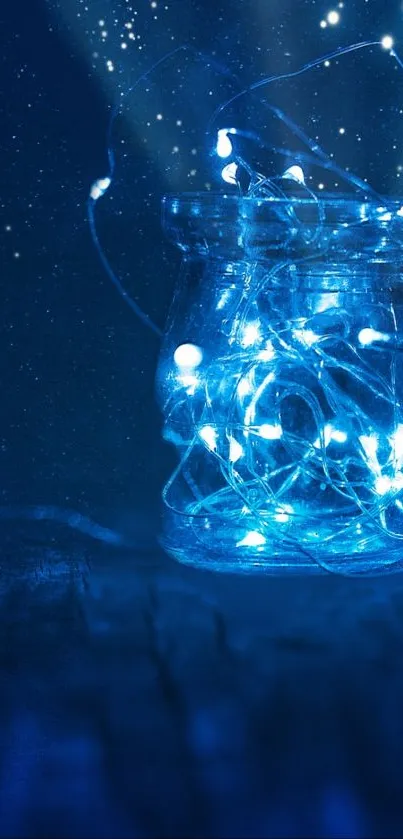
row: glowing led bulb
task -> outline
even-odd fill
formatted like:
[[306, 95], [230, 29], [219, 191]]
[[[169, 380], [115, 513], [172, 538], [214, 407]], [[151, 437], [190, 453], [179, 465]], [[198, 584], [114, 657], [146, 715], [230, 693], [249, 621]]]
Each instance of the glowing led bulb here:
[[326, 447], [328, 446], [332, 438], [332, 428], [329, 424], [324, 427], [322, 441], [318, 438], [314, 443], [314, 447], [319, 449], [321, 447], [322, 443]]
[[381, 46], [386, 50], [391, 50], [393, 47], [394, 43], [393, 38], [389, 35], [385, 35], [381, 40]]
[[335, 441], [335, 442], [342, 443], [346, 442], [347, 438], [347, 434], [343, 431], [336, 429], [332, 429], [331, 438], [331, 439]]
[[320, 336], [316, 335], [312, 330], [308, 329], [293, 329], [293, 337], [308, 347], [312, 346], [316, 342], [318, 341]]
[[90, 197], [95, 201], [104, 194], [111, 184], [111, 177], [105, 177], [99, 179], [95, 181], [91, 188], [90, 193]]
[[236, 163], [232, 162], [223, 168], [221, 175], [222, 179], [227, 183], [232, 185], [236, 185], [237, 181], [237, 175], [238, 167]]
[[240, 342], [242, 347], [246, 348], [251, 346], [257, 343], [261, 340], [261, 335], [259, 326], [259, 322], [252, 322], [245, 325], [243, 329], [242, 336]]
[[376, 473], [379, 473], [380, 469], [378, 460], [377, 456], [378, 446], [378, 437], [374, 434], [372, 435], [360, 435], [358, 438], [367, 458], [368, 466], [369, 464], [370, 469]]
[[242, 447], [235, 438], [231, 437], [230, 439], [229, 458], [232, 463], [234, 463], [241, 458], [244, 453], [244, 451]]
[[326, 424], [323, 429], [323, 434], [322, 441], [318, 438], [313, 444], [315, 448], [320, 449], [322, 444], [326, 447], [333, 441], [338, 443], [342, 443], [346, 442], [347, 438], [347, 434], [339, 429], [335, 428], [330, 424]]
[[174, 353], [174, 360], [178, 368], [190, 370], [197, 368], [201, 363], [203, 359], [203, 353], [200, 347], [190, 343], [186, 343], [178, 346]]
[[336, 10], [332, 10], [328, 13], [327, 18], [327, 20], [330, 25], [336, 25], [339, 23], [340, 19], [340, 13]]
[[260, 437], [267, 440], [271, 440], [280, 439], [282, 435], [282, 429], [281, 425], [277, 424], [272, 424], [264, 423], [259, 427], [258, 432]]
[[224, 158], [229, 157], [232, 153], [233, 147], [230, 139], [229, 138], [229, 133], [228, 129], [219, 129], [218, 134], [216, 148], [216, 152], [219, 157]]
[[237, 386], [237, 392], [240, 397], [243, 397], [251, 393], [252, 389], [252, 385], [248, 378], [244, 376], [240, 380]]
[[390, 340], [390, 336], [388, 334], [380, 332], [369, 327], [360, 330], [358, 337], [359, 342], [363, 346], [367, 346], [371, 344], [375, 341], [381, 341], [386, 342]]
[[380, 475], [376, 478], [374, 486], [376, 492], [380, 495], [384, 495], [389, 492], [392, 488], [393, 484], [392, 480], [389, 477]]
[[217, 445], [217, 431], [211, 426], [207, 425], [200, 428], [199, 433], [200, 438], [205, 442], [210, 451], [216, 451]]
[[293, 165], [284, 172], [283, 177], [284, 179], [288, 179], [296, 181], [301, 184], [305, 184], [305, 178], [303, 170], [299, 165]]
[[277, 522], [283, 523], [287, 522], [294, 512], [293, 508], [290, 504], [285, 504], [280, 507], [278, 507], [274, 517]]
[[275, 351], [272, 342], [268, 339], [264, 348], [257, 353], [257, 358], [262, 361], [271, 361], [275, 356]]
[[256, 531], [249, 531], [242, 540], [237, 542], [237, 547], [249, 546], [254, 547], [259, 546], [265, 544], [266, 540], [264, 536], [260, 533]]

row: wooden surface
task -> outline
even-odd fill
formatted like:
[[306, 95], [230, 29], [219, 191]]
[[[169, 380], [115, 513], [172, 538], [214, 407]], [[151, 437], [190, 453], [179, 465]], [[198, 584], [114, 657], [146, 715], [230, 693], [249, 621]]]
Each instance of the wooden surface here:
[[403, 744], [403, 576], [362, 581], [330, 577], [303, 579], [219, 576], [179, 566], [157, 551], [137, 554], [67, 537], [62, 544], [34, 544], [30, 536], [13, 539], [9, 533], [1, 551], [0, 836], [60, 837], [207, 836], [400, 836], [403, 820], [401, 753]]

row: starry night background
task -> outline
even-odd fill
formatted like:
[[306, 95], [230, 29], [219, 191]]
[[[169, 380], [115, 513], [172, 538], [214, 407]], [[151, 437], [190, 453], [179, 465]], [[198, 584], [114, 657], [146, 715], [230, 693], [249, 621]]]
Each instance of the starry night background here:
[[[167, 191], [211, 188], [216, 177], [206, 145], [206, 126], [215, 108], [243, 84], [291, 70], [350, 43], [394, 36], [397, 53], [403, 42], [403, 9], [399, 0], [346, 0], [338, 5], [321, 0], [162, 0], [137, 2], [17, 0], [0, 6], [1, 115], [0, 238], [1, 245], [0, 412], [1, 503], [0, 512], [0, 836], [58, 837], [209, 836], [355, 837], [402, 836], [403, 579], [396, 577], [373, 581], [220, 577], [174, 564], [157, 546], [161, 488], [176, 459], [160, 439], [161, 421], [153, 394], [159, 343], [123, 302], [103, 270], [90, 234], [85, 205], [92, 182], [107, 173], [107, 134], [111, 108], [124, 98], [124, 109], [112, 135], [117, 167], [112, 186], [97, 208], [98, 233], [111, 263], [132, 296], [162, 329], [179, 269], [179, 254], [162, 238], [159, 201]], [[383, 193], [399, 195], [403, 158], [403, 71], [379, 46], [331, 62], [299, 80], [271, 86], [270, 96], [338, 160]], [[277, 129], [253, 100], [231, 113], [270, 140]], [[188, 45], [135, 88], [131, 86], [165, 54], [182, 45]], [[309, 172], [311, 188], [339, 189], [320, 172]], [[122, 547], [107, 543], [117, 533]]]

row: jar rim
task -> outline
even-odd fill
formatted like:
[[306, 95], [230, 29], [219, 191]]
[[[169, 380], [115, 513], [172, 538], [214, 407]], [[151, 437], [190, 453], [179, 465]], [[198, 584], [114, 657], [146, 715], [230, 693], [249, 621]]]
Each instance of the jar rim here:
[[253, 196], [209, 190], [211, 191], [186, 191], [179, 193], [165, 193], [162, 199], [163, 203], [181, 202], [182, 204], [194, 201], [202, 202], [206, 204], [217, 202], [230, 203], [236, 205], [243, 203], [250, 205], [269, 206], [305, 205], [314, 207], [319, 204], [323, 207], [328, 206], [333, 207], [337, 206], [360, 207], [378, 207], [380, 211], [394, 208], [401, 209], [403, 217], [403, 197], [377, 196], [367, 196], [360, 198], [347, 193], [338, 194], [334, 193], [321, 193], [317, 197], [297, 196], [284, 197], [274, 196]]
[[373, 196], [360, 197], [325, 193], [318, 197], [258, 197], [216, 192], [186, 192], [179, 194], [166, 194], [162, 201], [162, 218], [164, 229], [169, 238], [183, 250], [192, 250], [200, 252], [244, 253], [252, 258], [263, 258], [276, 251], [294, 257], [303, 254], [336, 254], [339, 261], [343, 256], [357, 258], [361, 255], [380, 261], [402, 263], [403, 229], [403, 199]]
[[[260, 197], [247, 195], [241, 196], [234, 192], [222, 192], [218, 190], [209, 190], [193, 190], [178, 192], [168, 192], [163, 195], [167, 198], [208, 198], [212, 197], [216, 198], [233, 199], [238, 200], [242, 198], [249, 201], [265, 201], [286, 202], [290, 199], [277, 196], [262, 196]], [[332, 202], [345, 200], [360, 203], [376, 203], [380, 200], [387, 202], [403, 203], [403, 196], [394, 198], [386, 195], [376, 195], [372, 196], [368, 193], [367, 197], [360, 199], [350, 193], [333, 193], [328, 191], [318, 194], [318, 199]], [[316, 203], [316, 197], [308, 197], [295, 199], [309, 202]]]

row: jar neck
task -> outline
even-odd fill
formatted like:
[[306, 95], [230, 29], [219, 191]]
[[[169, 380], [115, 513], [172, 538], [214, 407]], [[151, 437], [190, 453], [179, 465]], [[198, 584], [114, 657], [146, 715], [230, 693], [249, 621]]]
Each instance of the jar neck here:
[[266, 288], [285, 288], [291, 291], [329, 291], [363, 292], [373, 290], [385, 291], [403, 286], [403, 278], [398, 266], [389, 262], [370, 260], [363, 257], [354, 261], [332, 263], [328, 261], [303, 259], [292, 262], [282, 262], [280, 258], [253, 262], [245, 260], [235, 260], [221, 259], [215, 256], [207, 260], [210, 266], [209, 273], [230, 279], [236, 284], [260, 281], [266, 277]]
[[[182, 251], [209, 259], [223, 259], [237, 261], [271, 262], [296, 264], [310, 261], [320, 267], [317, 271], [323, 271], [323, 264], [330, 270], [336, 270], [338, 276], [347, 271], [353, 276], [362, 277], [362, 283], [368, 282], [372, 288], [375, 274], [383, 278], [393, 270], [395, 274], [403, 263], [403, 207], [401, 202], [385, 199], [385, 206], [375, 201], [362, 201], [347, 197], [325, 196], [320, 200], [260, 199], [218, 194], [185, 194], [181, 196], [165, 196], [162, 206], [162, 217], [165, 233]], [[371, 279], [365, 280], [363, 267], [367, 262]]]

